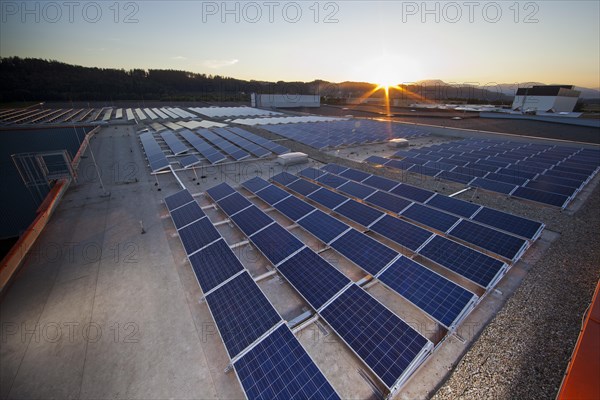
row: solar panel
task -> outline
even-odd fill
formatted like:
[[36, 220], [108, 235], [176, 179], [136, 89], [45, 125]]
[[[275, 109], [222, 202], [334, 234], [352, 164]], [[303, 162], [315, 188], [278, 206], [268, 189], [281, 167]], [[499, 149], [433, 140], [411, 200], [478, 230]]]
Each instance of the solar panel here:
[[511, 195], [513, 196], [542, 203], [558, 207], [564, 207], [568, 200], [568, 196], [542, 191], [536, 189], [524, 187], [518, 187]]
[[419, 362], [420, 355], [429, 350], [432, 346], [430, 342], [357, 285], [352, 285], [322, 311], [321, 315], [336, 332], [380, 379], [389, 388], [393, 387], [415, 363]]
[[276, 223], [253, 235], [252, 240], [258, 249], [275, 265], [276, 265], [289, 256], [304, 246], [296, 237], [281, 226]]
[[347, 277], [309, 248], [305, 248], [294, 256], [280, 265], [278, 269], [294, 287], [307, 301], [316, 311], [323, 305], [347, 285], [350, 281]]
[[226, 183], [222, 183], [220, 184], [215, 186], [211, 188], [206, 191], [211, 197], [213, 200], [218, 202], [221, 199], [236, 192], [235, 191], [231, 186], [230, 186]]
[[185, 145], [176, 137], [172, 131], [164, 131], [160, 133], [160, 134], [163, 139], [167, 144], [171, 151], [176, 155], [183, 153], [190, 149]]
[[348, 167], [342, 166], [334, 163], [330, 163], [320, 168], [323, 170], [334, 174], [339, 174], [344, 171], [348, 169]]
[[350, 181], [345, 184], [339, 187], [338, 186], [338, 190], [349, 195], [360, 199], [364, 199], [377, 190], [370, 187], [362, 184]]
[[511, 193], [517, 186], [515, 185], [487, 179], [483, 178], [475, 178], [470, 184], [470, 186], [477, 187], [484, 189], [500, 193], [507, 194]]
[[298, 175], [301, 176], [314, 180], [315, 180], [319, 177], [326, 174], [326, 172], [315, 168], [309, 167], [299, 172]]
[[315, 209], [313, 206], [293, 196], [291, 196], [278, 203], [274, 206], [276, 209], [287, 217], [294, 221], [296, 221], [303, 217], [307, 214]]
[[182, 158], [178, 160], [183, 168], [188, 168], [201, 163], [201, 161], [197, 156], [193, 155], [189, 155]]
[[390, 160], [387, 158], [386, 158], [374, 155], [370, 156], [363, 161], [374, 164], [382, 165], [388, 162]]
[[424, 202], [431, 197], [435, 193], [430, 191], [406, 184], [402, 184], [394, 188], [390, 192], [409, 199], [420, 202]]
[[272, 185], [261, 190], [256, 193], [259, 197], [269, 204], [274, 204], [283, 199], [290, 196], [290, 194], [276, 186]]
[[233, 364], [248, 399], [271, 399], [278, 400], [301, 399], [319, 399], [334, 400], [339, 398], [335, 391], [287, 326], [281, 325], [242, 357]]
[[298, 177], [289, 173], [284, 171], [276, 175], [271, 178], [272, 181], [279, 183], [282, 185], [286, 186], [292, 182], [293, 182], [299, 179]]
[[210, 308], [211, 313], [230, 357], [234, 357], [281, 321], [281, 317], [269, 302], [257, 285], [248, 273], [243, 273], [206, 296], [206, 300]]
[[331, 243], [330, 246], [360, 267], [361, 269], [374, 276], [399, 254], [397, 252], [375, 240], [361, 233], [354, 229], [352, 229]]
[[485, 288], [493, 282], [498, 274], [504, 269], [505, 264], [500, 261], [461, 244], [437, 235], [419, 251], [419, 254], [456, 273]]
[[259, 177], [255, 177], [253, 178], [248, 180], [243, 183], [242, 182], [242, 186], [251, 192], [254, 193], [270, 185], [270, 183], [263, 179]]
[[378, 206], [386, 210], [396, 213], [398, 213], [410, 205], [412, 202], [395, 195], [381, 191], [376, 191], [375, 193], [368, 197], [365, 201], [370, 204]]
[[257, 231], [274, 222], [273, 220], [262, 211], [254, 205], [236, 214], [231, 218], [239, 228], [243, 231], [246, 236], [250, 236]]
[[174, 195], [167, 196], [164, 200], [167, 207], [170, 212], [171, 212], [177, 208], [182, 206], [195, 200], [187, 189], [185, 189], [172, 194]]
[[361, 171], [354, 169], [348, 169], [345, 171], [338, 174], [341, 175], [341, 176], [352, 180], [360, 182], [371, 176], [371, 174]]
[[336, 207], [348, 199], [346, 197], [325, 188], [322, 188], [309, 195], [308, 198], [328, 208], [332, 209]]
[[384, 191], [388, 191], [398, 185], [399, 183], [390, 179], [385, 178], [378, 176], [374, 175], [361, 182], [367, 185], [377, 188]]
[[416, 262], [406, 257], [402, 256], [386, 269], [378, 278], [384, 284], [411, 302], [448, 328], [452, 328], [457, 320], [476, 299], [474, 294]]
[[326, 214], [319, 210], [315, 210], [315, 211], [298, 221], [298, 224], [325, 243], [328, 243], [334, 239], [346, 230], [348, 229], [348, 225], [331, 216]]
[[326, 173], [326, 174], [319, 177], [316, 180], [324, 185], [334, 188], [336, 188], [348, 182], [349, 182], [349, 180], [330, 173]]
[[476, 177], [484, 177], [489, 172], [471, 167], [466, 167], [456, 166], [451, 172], [460, 173], [468, 176], [472, 179], [471, 180]]
[[200, 206], [194, 201], [193, 201], [183, 206], [178, 208], [171, 212], [171, 216], [173, 220], [175, 226], [178, 230], [187, 225], [205, 216], [206, 215], [202, 210]]
[[474, 178], [471, 176], [460, 173], [452, 171], [442, 171], [435, 177], [442, 179], [459, 183], [464, 184], [468, 184]]
[[303, 179], [298, 179], [298, 180], [288, 185], [287, 187], [305, 196], [307, 196], [311, 193], [319, 189], [321, 187], [313, 183]]
[[542, 223], [521, 217], [496, 210], [484, 206], [472, 219], [482, 223], [517, 235], [529, 239], [534, 239], [543, 225]]
[[543, 181], [532, 180], [528, 182], [525, 186], [526, 187], [535, 189], [547, 192], [561, 194], [567, 196], [572, 196], [576, 192], [576, 188], [570, 187], [565, 186], [554, 183]]
[[526, 240], [496, 230], [488, 227], [477, 224], [467, 220], [463, 220], [450, 231], [449, 234], [460, 239], [502, 256], [512, 261], [516, 257], [526, 244]]
[[244, 209], [251, 205], [252, 203], [248, 201], [245, 197], [240, 194], [236, 192], [229, 196], [223, 198], [217, 202], [219, 206], [226, 214], [230, 216]]
[[415, 203], [400, 213], [402, 216], [442, 232], [448, 231], [460, 218], [434, 208]]
[[481, 208], [481, 206], [458, 199], [453, 198], [439, 194], [437, 194], [427, 201], [427, 205], [461, 216], [465, 218], [470, 218], [475, 212]]
[[506, 175], [498, 173], [490, 173], [486, 175], [485, 179], [517, 185], [519, 186], [525, 184], [527, 181], [527, 179], [518, 177], [514, 175]]
[[207, 293], [236, 274], [244, 269], [243, 265], [239, 261], [227, 244], [224, 239], [221, 239], [189, 257], [190, 263], [203, 292]]
[[399, 219], [388, 215], [386, 215], [370, 227], [370, 230], [379, 234], [413, 251], [415, 251], [432, 236], [433, 233], [422, 228]]
[[366, 227], [367, 227], [376, 220], [384, 215], [382, 212], [364, 204], [357, 202], [353, 200], [349, 200], [349, 201], [341, 205], [335, 209], [335, 212], [344, 216]]
[[196, 251], [220, 238], [221, 236], [215, 228], [209, 218], [203, 218], [179, 230], [179, 235], [188, 256], [192, 254]]
[[577, 180], [549, 175], [540, 175], [534, 180], [536, 181], [543, 182], [560, 185], [576, 189], [580, 188], [585, 180]]

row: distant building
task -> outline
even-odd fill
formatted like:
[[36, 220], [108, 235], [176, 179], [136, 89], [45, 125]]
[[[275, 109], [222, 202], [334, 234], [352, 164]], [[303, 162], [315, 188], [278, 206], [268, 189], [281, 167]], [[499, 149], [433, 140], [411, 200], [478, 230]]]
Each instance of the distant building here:
[[573, 89], [575, 87], [568, 85], [548, 85], [546, 86], [534, 86], [530, 88], [522, 88], [518, 89], [512, 104], [512, 109], [516, 111], [527, 112], [572, 112], [579, 98], [580, 92]]
[[261, 94], [251, 93], [251, 107], [276, 108], [316, 107], [320, 107], [320, 95], [308, 95], [286, 94]]

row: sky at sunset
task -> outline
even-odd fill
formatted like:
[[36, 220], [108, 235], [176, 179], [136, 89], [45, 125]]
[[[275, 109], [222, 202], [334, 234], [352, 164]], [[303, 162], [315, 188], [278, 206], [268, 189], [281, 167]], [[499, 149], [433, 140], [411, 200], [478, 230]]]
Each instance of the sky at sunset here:
[[440, 79], [450, 83], [469, 83], [476, 84], [537, 82], [571, 84], [593, 88], [600, 88], [600, 1], [477, 2], [338, 1], [334, 2], [297, 1], [219, 2], [187, 1], [144, 1], [130, 2], [96, 1], [17, 2], [1, 1], [0, 56], [37, 57], [86, 66], [125, 68], [162, 68], [223, 75], [244, 79], [302, 81], [321, 79], [336, 82], [352, 80], [379, 83], [407, 83], [425, 79]]

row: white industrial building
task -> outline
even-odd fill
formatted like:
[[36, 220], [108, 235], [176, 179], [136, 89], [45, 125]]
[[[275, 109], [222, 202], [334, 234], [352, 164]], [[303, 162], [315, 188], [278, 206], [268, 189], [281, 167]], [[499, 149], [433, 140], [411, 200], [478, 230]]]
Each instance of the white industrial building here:
[[276, 108], [316, 107], [320, 107], [320, 96], [318, 95], [281, 94], [261, 94], [251, 93], [251, 107]]
[[552, 113], [567, 112], [572, 112], [579, 98], [580, 92], [573, 89], [573, 86], [567, 85], [549, 85], [545, 86], [534, 86], [530, 88], [522, 88], [518, 89], [512, 104], [512, 109], [516, 111], [527, 112], [548, 112]]

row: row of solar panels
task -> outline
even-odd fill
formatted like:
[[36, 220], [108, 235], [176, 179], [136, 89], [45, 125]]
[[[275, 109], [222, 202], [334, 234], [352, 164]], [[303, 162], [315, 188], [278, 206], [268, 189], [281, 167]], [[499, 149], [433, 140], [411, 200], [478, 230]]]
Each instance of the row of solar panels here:
[[166, 157], [160, 146], [150, 132], [147, 132], [140, 135], [139, 138], [140, 140], [150, 166], [151, 172], [156, 172], [164, 169], [169, 167], [169, 162]]
[[600, 167], [600, 150], [510, 142], [485, 141], [465, 139], [457, 143], [449, 143], [436, 145], [414, 150], [396, 152], [393, 157], [402, 157], [401, 161], [375, 156], [370, 157], [365, 161], [412, 172], [453, 181], [488, 190], [564, 208], [593, 177]]
[[387, 141], [392, 138], [414, 138], [428, 135], [429, 133], [421, 129], [393, 123], [368, 120], [345, 120], [341, 121], [305, 124], [270, 126], [264, 128], [274, 133], [318, 149], [333, 148], [344, 146], [381, 142]]
[[[222, 128], [215, 128], [213, 132], [206, 129], [199, 129], [195, 133], [187, 129], [180, 131], [180, 135], [197, 151], [212, 164], [225, 161], [229, 155], [237, 161], [250, 157], [250, 153], [258, 157], [265, 157], [271, 155], [271, 151], [277, 154], [289, 153], [289, 149], [236, 127], [235, 131]], [[177, 137], [175, 133], [169, 130], [160, 131], [160, 135], [174, 155], [181, 155], [189, 151], [189, 147]], [[139, 136], [147, 156], [148, 152], [145, 143], [150, 145], [153, 156], [159, 151], [164, 154], [150, 131]], [[198, 164], [202, 161], [195, 155], [188, 155], [178, 161], [185, 169]], [[156, 172], [168, 166], [161, 158], [160, 163], [150, 161], [151, 171]]]
[[189, 262], [201, 288], [231, 362], [247, 397], [251, 399], [278, 399], [307, 398], [340, 399], [336, 392], [304, 349], [217, 230], [187, 190], [183, 190], [165, 198], [165, 202], [186, 252]]
[[[390, 390], [395, 386], [401, 384], [422, 361], [434, 345], [416, 331], [300, 241], [288, 231], [227, 184], [223, 183], [208, 190], [210, 196], [259, 250], [267, 258], [298, 292], [382, 381]], [[406, 258], [397, 255], [394, 264], [388, 267], [391, 285], [403, 278], [407, 279], [403, 286], [411, 285], [413, 291], [441, 280], [450, 282]], [[448, 303], [447, 316], [430, 306], [429, 310], [449, 323], [456, 317], [448, 315], [461, 311], [460, 306], [477, 298], [471, 293], [455, 285], [454, 290], [446, 294], [462, 304]], [[279, 193], [285, 195], [284, 191], [259, 178], [255, 178], [242, 184], [248, 188], [255, 191], [259, 197], [266, 196], [275, 207], [284, 202], [283, 198], [276, 199]], [[304, 202], [304, 208], [297, 203], [287, 205], [286, 209], [297, 215], [310, 206]], [[418, 275], [405, 274], [405, 268], [412, 268]], [[409, 291], [402, 291], [417, 302], [418, 295], [412, 296]], [[312, 213], [308, 213], [298, 219], [300, 223]], [[348, 241], [340, 236], [340, 241], [348, 246]], [[398, 272], [402, 275], [400, 279], [396, 276]], [[287, 194], [285, 198], [295, 198]], [[355, 239], [354, 234], [349, 240]]]
[[[485, 289], [489, 289], [495, 285], [508, 269], [508, 265], [501, 261], [448, 238], [433, 233], [414, 224], [386, 214], [382, 217], [378, 215], [369, 225], [368, 229], [398, 244]], [[360, 203], [350, 201], [347, 197], [341, 195], [284, 172], [275, 176], [273, 180], [300, 194], [305, 194], [307, 198], [352, 220], [360, 219], [351, 214], [356, 211]], [[364, 236], [368, 239], [359, 238], [364, 244], [355, 248], [358, 254], [351, 260], [362, 266], [363, 270], [374, 275], [383, 267], [386, 257], [391, 257], [395, 252], [372, 238]], [[333, 230], [334, 221], [341, 222], [318, 210], [317, 214], [324, 222], [318, 222], [323, 226], [315, 229]], [[330, 245], [326, 236], [315, 231], [310, 227], [304, 227], [305, 223], [300, 225], [314, 234], [326, 244]], [[372, 209], [362, 208], [358, 212], [371, 213]], [[340, 208], [346, 203], [352, 204], [351, 208], [347, 209]], [[348, 226], [343, 224], [344, 229]]]

